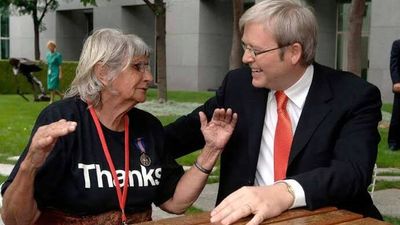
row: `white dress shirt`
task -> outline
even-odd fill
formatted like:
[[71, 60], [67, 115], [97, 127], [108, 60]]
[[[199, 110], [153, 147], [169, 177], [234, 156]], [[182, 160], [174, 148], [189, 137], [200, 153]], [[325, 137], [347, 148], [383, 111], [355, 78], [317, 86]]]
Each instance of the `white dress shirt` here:
[[[275, 90], [270, 90], [268, 97], [265, 117], [264, 121], [263, 130], [260, 148], [255, 179], [255, 185], [261, 186], [274, 184], [274, 142], [275, 130], [277, 123], [277, 104], [275, 96]], [[313, 65], [310, 65], [298, 81], [283, 92], [288, 96], [288, 100], [286, 108], [290, 117], [293, 134], [295, 133], [300, 116], [312, 81], [314, 70]], [[292, 187], [295, 197], [293, 204], [290, 208], [305, 206], [306, 204], [304, 191], [301, 185], [296, 181], [292, 179], [283, 180]]]

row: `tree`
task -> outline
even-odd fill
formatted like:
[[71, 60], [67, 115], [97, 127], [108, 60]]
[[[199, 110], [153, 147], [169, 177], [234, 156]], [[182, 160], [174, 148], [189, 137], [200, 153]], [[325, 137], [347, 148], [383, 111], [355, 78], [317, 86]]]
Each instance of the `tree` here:
[[8, 8], [11, 3], [10, 4], [10, 0], [1, 0], [0, 3], [0, 15], [8, 14]]
[[146, 4], [153, 12], [155, 16], [156, 21], [155, 25], [156, 37], [156, 70], [158, 85], [158, 102], [162, 103], [167, 101], [167, 89], [166, 66], [166, 10], [165, 3], [161, 0], [154, 0], [154, 3], [152, 3], [148, 0], [143, 0]]
[[44, 29], [43, 20], [44, 17], [49, 10], [55, 10], [58, 6], [58, 0], [28, 0], [30, 1], [24, 0], [7, 0], [9, 5], [13, 5], [17, 9], [19, 13], [23, 14], [27, 14], [32, 16], [34, 28], [34, 44], [35, 56], [35, 60], [40, 60], [40, 54], [39, 37], [40, 29]]
[[244, 4], [243, 0], [234, 0], [233, 3], [233, 26], [232, 43], [229, 62], [229, 70], [240, 68], [242, 65], [241, 54], [242, 56], [241, 39], [241, 34], [239, 28], [239, 20], [244, 10]]
[[349, 27], [348, 50], [348, 66], [347, 70], [361, 77], [361, 43], [363, 18], [365, 10], [365, 0], [352, 0], [351, 7], [349, 22]]

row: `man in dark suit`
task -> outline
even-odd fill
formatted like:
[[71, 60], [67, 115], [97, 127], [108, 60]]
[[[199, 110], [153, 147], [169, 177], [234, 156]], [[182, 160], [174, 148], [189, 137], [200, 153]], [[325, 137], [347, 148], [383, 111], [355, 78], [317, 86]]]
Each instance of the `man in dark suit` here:
[[394, 41], [392, 45], [390, 59], [390, 72], [393, 85], [393, 88], [392, 88], [394, 95], [392, 114], [389, 130], [388, 136], [388, 140], [389, 148], [393, 151], [400, 150], [400, 39]]
[[211, 213], [211, 221], [230, 224], [242, 217], [255, 214], [249, 224], [259, 224], [266, 218], [276, 216], [290, 208], [303, 207], [314, 209], [326, 206], [335, 206], [380, 219], [381, 215], [373, 204], [367, 188], [371, 181], [372, 173], [377, 154], [377, 147], [380, 137], [377, 128], [378, 123], [381, 119], [381, 101], [379, 89], [351, 73], [339, 71], [323, 66], [314, 62], [317, 37], [317, 22], [312, 12], [304, 3], [297, 0], [264, 0], [251, 8], [240, 18], [240, 25], [244, 54], [242, 60], [250, 67], [229, 71], [216, 95], [190, 114], [182, 117], [166, 127], [166, 147], [178, 157], [201, 147], [204, 143], [201, 136], [197, 111], [204, 111], [210, 119], [213, 109], [218, 107], [231, 108], [238, 114], [238, 122], [229, 142], [221, 156], [220, 184], [217, 200], [218, 205]]

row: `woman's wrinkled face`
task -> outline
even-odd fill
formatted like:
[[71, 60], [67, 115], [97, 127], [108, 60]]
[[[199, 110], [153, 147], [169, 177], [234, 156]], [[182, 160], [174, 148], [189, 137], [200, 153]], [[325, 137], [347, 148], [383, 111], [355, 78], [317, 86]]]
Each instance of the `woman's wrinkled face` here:
[[113, 91], [120, 97], [124, 100], [131, 101], [135, 104], [144, 102], [146, 99], [146, 93], [153, 80], [153, 77], [150, 70], [149, 61], [149, 57], [144, 55], [142, 56], [138, 56], [133, 58], [130, 63], [129, 66], [120, 73], [115, 80], [111, 83]]

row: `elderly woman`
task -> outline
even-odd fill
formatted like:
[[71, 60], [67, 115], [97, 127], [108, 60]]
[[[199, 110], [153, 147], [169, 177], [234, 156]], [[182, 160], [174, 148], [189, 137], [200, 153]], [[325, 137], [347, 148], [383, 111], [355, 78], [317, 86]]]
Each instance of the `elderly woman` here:
[[146, 92], [152, 80], [152, 75], [149, 69], [149, 48], [141, 39], [133, 35], [126, 35], [113, 29], [102, 29], [93, 33], [85, 42], [77, 69], [77, 74], [65, 99], [48, 106], [39, 116], [33, 130], [31, 139], [10, 176], [3, 186], [3, 220], [7, 225], [16, 224], [128, 224], [151, 220], [151, 203], [155, 203], [167, 212], [182, 213], [195, 201], [205, 184], [210, 172], [231, 134], [237, 121], [237, 115], [230, 110], [217, 109], [211, 121], [207, 122], [205, 115], [200, 113], [201, 127], [206, 143], [195, 163], [186, 173], [163, 149], [164, 137], [162, 125], [156, 118], [148, 113], [133, 106], [146, 100]]

